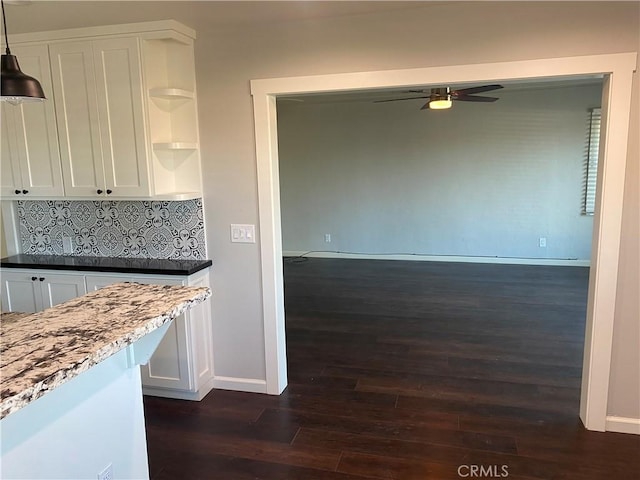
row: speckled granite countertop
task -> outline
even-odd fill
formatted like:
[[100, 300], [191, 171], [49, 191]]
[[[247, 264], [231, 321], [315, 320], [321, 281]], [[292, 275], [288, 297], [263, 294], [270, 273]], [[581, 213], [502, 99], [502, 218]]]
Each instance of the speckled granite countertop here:
[[209, 288], [118, 283], [34, 314], [3, 314], [0, 318], [0, 419], [12, 413], [102, 361], [209, 297], [211, 293]]
[[19, 268], [107, 272], [170, 275], [190, 275], [211, 266], [212, 260], [128, 258], [116, 257], [67, 256], [55, 255], [35, 255], [19, 254], [0, 259], [0, 268]]

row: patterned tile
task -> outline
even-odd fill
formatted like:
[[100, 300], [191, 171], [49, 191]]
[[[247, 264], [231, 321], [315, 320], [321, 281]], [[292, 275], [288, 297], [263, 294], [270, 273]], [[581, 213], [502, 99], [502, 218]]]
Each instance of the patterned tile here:
[[63, 237], [71, 237], [74, 245], [74, 255], [140, 258], [205, 259], [206, 251], [202, 205], [201, 199], [184, 201], [28, 201], [19, 201], [17, 210], [20, 221], [20, 236], [23, 253], [63, 255]]

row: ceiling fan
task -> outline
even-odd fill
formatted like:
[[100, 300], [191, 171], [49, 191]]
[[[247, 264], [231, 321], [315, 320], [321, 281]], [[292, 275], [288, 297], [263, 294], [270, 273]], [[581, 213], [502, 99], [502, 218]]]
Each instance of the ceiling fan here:
[[432, 88], [428, 90], [410, 90], [405, 93], [428, 94], [425, 96], [419, 96], [375, 101], [377, 103], [429, 98], [429, 101], [422, 106], [420, 110], [427, 109], [446, 109], [451, 107], [453, 101], [484, 102], [494, 102], [499, 99], [495, 97], [477, 96], [472, 94], [487, 92], [495, 90], [502, 89], [503, 85], [486, 85], [455, 90], [452, 90], [448, 87], [436, 88]]

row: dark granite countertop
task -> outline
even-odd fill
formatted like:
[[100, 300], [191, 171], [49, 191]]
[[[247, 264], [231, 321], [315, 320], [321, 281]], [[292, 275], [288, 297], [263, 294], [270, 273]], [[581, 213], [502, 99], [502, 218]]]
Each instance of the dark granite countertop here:
[[107, 257], [73, 256], [47, 255], [35, 255], [19, 254], [0, 259], [0, 268], [14, 268], [85, 271], [144, 274], [171, 275], [190, 275], [211, 266], [212, 260], [162, 259]]

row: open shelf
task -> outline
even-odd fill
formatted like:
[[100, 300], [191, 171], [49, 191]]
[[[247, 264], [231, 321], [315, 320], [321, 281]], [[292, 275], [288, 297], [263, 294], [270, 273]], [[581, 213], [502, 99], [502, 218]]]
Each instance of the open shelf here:
[[187, 142], [167, 142], [165, 143], [153, 143], [154, 150], [197, 150], [199, 146], [195, 143]]
[[183, 99], [193, 99], [195, 95], [193, 91], [186, 90], [177, 88], [154, 88], [149, 90], [149, 95], [154, 98], [165, 99], [170, 100], [174, 99], [178, 100]]
[[190, 200], [202, 197], [202, 193], [198, 191], [189, 191], [185, 192], [176, 192], [168, 194], [159, 194], [154, 196], [153, 200], [166, 200], [179, 201]]
[[146, 91], [147, 97], [149, 128], [153, 167], [155, 198], [171, 200], [183, 200], [197, 198], [202, 195], [201, 170], [198, 136], [197, 103], [195, 76], [195, 61], [192, 43], [183, 43], [161, 38], [150, 38], [143, 43], [146, 76], [149, 80]]

